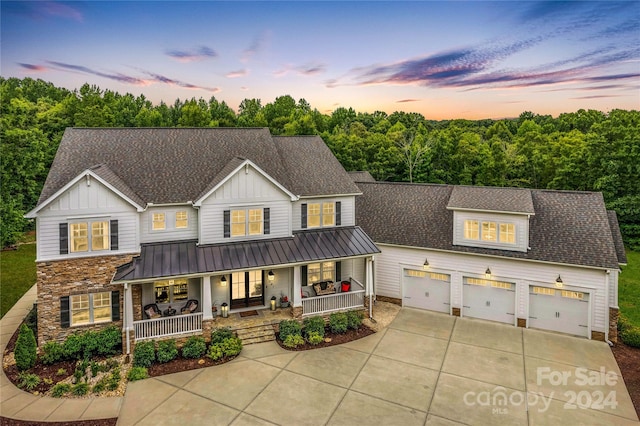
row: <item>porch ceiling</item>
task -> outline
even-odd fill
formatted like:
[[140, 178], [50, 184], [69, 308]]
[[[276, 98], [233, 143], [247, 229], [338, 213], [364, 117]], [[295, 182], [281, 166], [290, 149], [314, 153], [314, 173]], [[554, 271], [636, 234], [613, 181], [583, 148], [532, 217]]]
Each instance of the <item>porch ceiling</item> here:
[[118, 267], [112, 282], [127, 282], [155, 278], [212, 273], [246, 269], [281, 266], [285, 265], [370, 255], [380, 252], [372, 240], [360, 227], [352, 226], [299, 231], [294, 232], [292, 237], [265, 240], [198, 246], [196, 240], [146, 244], [141, 246], [141, 254], [130, 262]]

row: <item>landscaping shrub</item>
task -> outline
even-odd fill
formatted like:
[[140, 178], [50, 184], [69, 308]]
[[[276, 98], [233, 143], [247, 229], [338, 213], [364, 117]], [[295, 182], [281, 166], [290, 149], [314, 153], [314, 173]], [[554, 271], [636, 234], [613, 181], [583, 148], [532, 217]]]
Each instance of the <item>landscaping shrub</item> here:
[[279, 324], [279, 334], [280, 340], [284, 342], [289, 335], [296, 335], [301, 336], [301, 326], [299, 322], [295, 320], [292, 319], [288, 320], [282, 320]]
[[37, 344], [32, 330], [24, 324], [22, 324], [19, 333], [15, 346], [14, 353], [16, 364], [19, 370], [27, 370], [35, 365], [37, 356]]
[[206, 351], [206, 344], [204, 338], [197, 336], [192, 336], [188, 338], [188, 339], [182, 349], [182, 356], [185, 358], [189, 358], [193, 359], [198, 358], [204, 355]]
[[83, 383], [78, 383], [74, 385], [71, 389], [71, 393], [74, 395], [78, 396], [82, 396], [86, 395], [89, 391], [89, 385], [85, 382], [81, 382]]
[[31, 329], [34, 334], [34, 336], [37, 336], [37, 308], [35, 307], [29, 311], [23, 322]]
[[295, 348], [300, 345], [304, 344], [304, 338], [299, 334], [288, 334], [283, 343], [284, 346], [290, 348]]
[[63, 344], [64, 357], [68, 359], [79, 359], [82, 357], [83, 349], [83, 339], [79, 333], [75, 333], [68, 336]]
[[[97, 394], [103, 392], [106, 388], [107, 380], [108, 380], [107, 376], [103, 376], [94, 386], [93, 385], [92, 392]], [[137, 367], [132, 367], [135, 368]]]
[[224, 354], [223, 347], [222, 343], [215, 343], [211, 345], [210, 346], [207, 355], [210, 358], [214, 361], [216, 361], [222, 358], [223, 358]]
[[117, 389], [120, 383], [121, 377], [121, 372], [120, 367], [116, 367], [111, 373], [108, 377], [108, 378], [106, 382], [106, 386], [108, 390], [113, 391]]
[[101, 369], [101, 367], [96, 361], [92, 360], [90, 363], [90, 365], [91, 373], [92, 377], [96, 377], [98, 373]]
[[67, 370], [63, 368], [59, 368], [56, 373], [56, 375], [61, 376], [66, 376], [67, 374]]
[[242, 349], [242, 342], [240, 338], [233, 336], [225, 339], [222, 343], [222, 349], [225, 356], [229, 357], [238, 355]]
[[337, 312], [331, 314], [329, 318], [329, 327], [333, 333], [346, 333], [348, 326], [348, 322], [347, 315], [342, 312]]
[[130, 381], [135, 381], [148, 378], [148, 372], [146, 368], [142, 367], [132, 367], [129, 371], [127, 375], [127, 380]]
[[57, 398], [63, 397], [65, 395], [71, 390], [71, 385], [67, 383], [56, 383], [58, 384], [54, 385], [51, 391], [51, 396]]
[[311, 317], [308, 317], [303, 320], [304, 331], [307, 339], [311, 333], [315, 333], [320, 335], [323, 339], [325, 332], [325, 323], [324, 319], [320, 316], [315, 316]]
[[98, 344], [97, 351], [98, 355], [113, 355], [119, 352], [121, 348], [122, 342], [122, 337], [120, 329], [118, 327], [111, 325], [100, 331], [96, 336]]
[[157, 354], [157, 358], [158, 362], [163, 363], [169, 362], [174, 359], [178, 356], [178, 350], [175, 339], [167, 340], [158, 342]]
[[98, 340], [98, 333], [90, 330], [83, 333], [79, 334], [80, 339], [82, 348], [82, 355], [84, 359], [89, 359], [95, 356], [98, 352], [99, 341]]
[[323, 335], [321, 335], [317, 332], [313, 331], [307, 334], [307, 340], [310, 344], [315, 345], [321, 343], [324, 339]]
[[41, 353], [40, 358], [41, 362], [45, 364], [53, 364], [63, 359], [65, 355], [63, 346], [57, 342], [52, 341], [46, 343], [41, 349]]
[[21, 372], [19, 375], [19, 380], [18, 387], [22, 389], [27, 389], [25, 390], [31, 391], [37, 387], [40, 384], [41, 380], [39, 376], [31, 373]]
[[360, 311], [349, 311], [346, 313], [347, 317], [348, 328], [353, 329], [358, 329], [361, 325], [363, 321], [363, 313]]
[[212, 331], [211, 338], [211, 344], [222, 343], [227, 339], [230, 338], [234, 337], [234, 335], [232, 331], [229, 327], [224, 327], [222, 328], [218, 328]]
[[633, 347], [640, 348], [640, 328], [631, 326], [625, 329], [621, 332], [619, 334], [620, 339], [627, 345]]
[[133, 360], [133, 365], [139, 367], [150, 367], [155, 360], [155, 343], [152, 341], [143, 341], [136, 344], [134, 349]]

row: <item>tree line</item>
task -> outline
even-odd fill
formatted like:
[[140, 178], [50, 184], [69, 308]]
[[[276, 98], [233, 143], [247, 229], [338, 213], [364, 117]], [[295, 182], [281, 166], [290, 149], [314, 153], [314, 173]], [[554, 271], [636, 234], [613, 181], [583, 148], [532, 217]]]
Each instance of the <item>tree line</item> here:
[[177, 100], [171, 105], [154, 105], [142, 95], [121, 94], [86, 84], [79, 89], [71, 91], [41, 80], [0, 77], [0, 137], [2, 246], [13, 244], [19, 234], [31, 225], [22, 216], [34, 207], [65, 128], [74, 127], [268, 127], [273, 135], [319, 135], [347, 170], [367, 170], [378, 180], [598, 191], [602, 192], [608, 207], [617, 212], [625, 242], [631, 248], [640, 249], [640, 112], [635, 110], [614, 110], [607, 112], [582, 109], [555, 117], [524, 112], [518, 118], [495, 120], [429, 120], [420, 114], [403, 112], [357, 112], [352, 108], [341, 107], [328, 114], [321, 113], [304, 99], [296, 100], [288, 95], [278, 97], [272, 102], [263, 105], [261, 99], [244, 99], [236, 111], [217, 98]]

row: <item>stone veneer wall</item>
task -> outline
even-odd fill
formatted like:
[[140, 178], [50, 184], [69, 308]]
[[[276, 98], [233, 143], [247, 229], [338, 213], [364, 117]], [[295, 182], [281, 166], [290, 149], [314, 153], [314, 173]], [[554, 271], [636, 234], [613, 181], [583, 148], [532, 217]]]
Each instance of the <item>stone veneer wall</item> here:
[[618, 329], [619, 313], [619, 309], [610, 307], [609, 310], [609, 341], [616, 343], [618, 342]]
[[[49, 341], [62, 341], [69, 335], [77, 331], [98, 330], [112, 324], [122, 328], [124, 288], [122, 284], [109, 284], [118, 266], [131, 261], [133, 255], [119, 255], [117, 256], [101, 256], [41, 262], [37, 262], [38, 318], [38, 345], [42, 346]], [[120, 291], [120, 321], [63, 328], [61, 326], [60, 309], [60, 297], [80, 294], [93, 293], [103, 291]]]

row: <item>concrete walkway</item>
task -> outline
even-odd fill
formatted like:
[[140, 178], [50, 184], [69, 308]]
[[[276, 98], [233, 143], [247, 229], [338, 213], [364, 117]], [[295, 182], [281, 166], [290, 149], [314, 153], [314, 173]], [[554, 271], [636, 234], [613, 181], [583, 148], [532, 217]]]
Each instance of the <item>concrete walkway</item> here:
[[[40, 397], [18, 389], [8, 380], [3, 370], [0, 376], [0, 415], [10, 418], [29, 421], [65, 421], [98, 419], [118, 417], [124, 397], [75, 399]], [[36, 300], [37, 290], [35, 284], [12, 308], [0, 321], [0, 347], [3, 353], [10, 339], [24, 318], [32, 308]]]
[[344, 345], [310, 351], [292, 352], [283, 350], [274, 342], [246, 346], [238, 358], [225, 365], [173, 374], [130, 383], [124, 398], [70, 400], [35, 397], [15, 389], [2, 374], [2, 416], [23, 419], [70, 420], [118, 416], [118, 425], [170, 425], [175, 424], [210, 425], [315, 425], [390, 424], [415, 425], [498, 424], [533, 425], [542, 424], [639, 425], [638, 418], [611, 351], [605, 343], [483, 321], [403, 308], [389, 327], [369, 337]]

